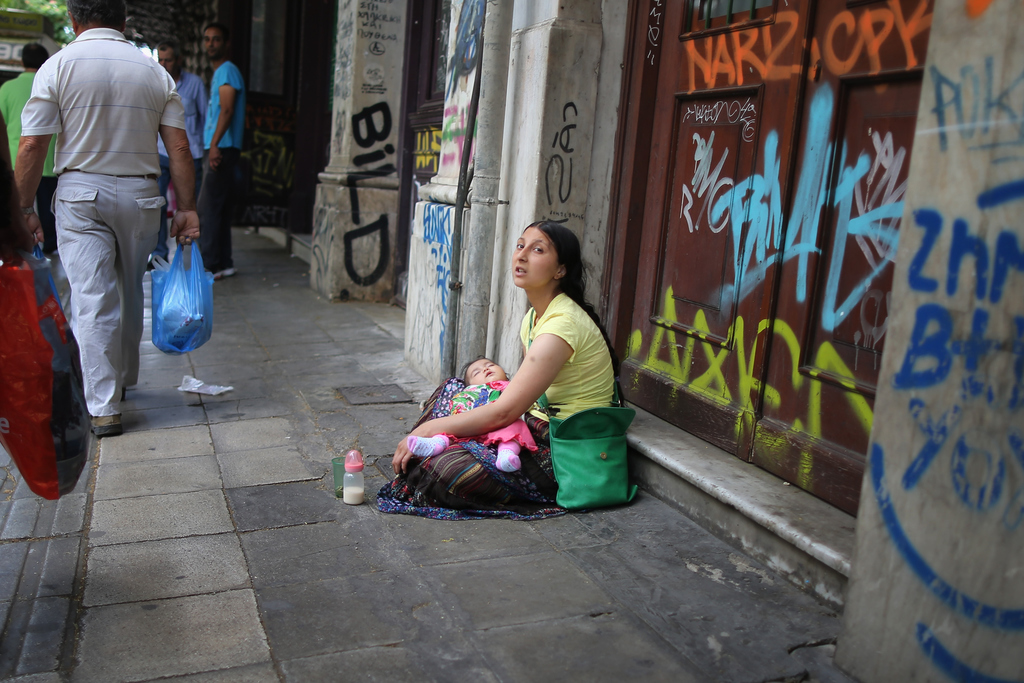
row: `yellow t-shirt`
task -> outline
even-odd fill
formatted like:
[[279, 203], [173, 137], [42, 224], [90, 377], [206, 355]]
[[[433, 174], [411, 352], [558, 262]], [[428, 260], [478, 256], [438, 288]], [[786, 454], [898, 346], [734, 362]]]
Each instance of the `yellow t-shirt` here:
[[[520, 336], [524, 347], [529, 347], [530, 342], [542, 334], [553, 334], [567, 342], [574, 351], [545, 393], [550, 407], [559, 411], [554, 416], [562, 420], [581, 410], [610, 406], [614, 392], [614, 376], [611, 358], [606, 344], [598, 327], [582, 308], [563, 293], [554, 298], [541, 318], [534, 321], [532, 331], [529, 326], [536, 312], [531, 308], [523, 319]], [[548, 416], [535, 403], [529, 412], [533, 415], [546, 420]]]

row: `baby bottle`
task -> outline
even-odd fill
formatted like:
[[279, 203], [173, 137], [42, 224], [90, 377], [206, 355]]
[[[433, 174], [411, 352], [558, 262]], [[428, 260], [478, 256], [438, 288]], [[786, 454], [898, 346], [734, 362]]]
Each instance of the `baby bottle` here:
[[345, 459], [345, 472], [343, 482], [343, 502], [352, 505], [362, 504], [364, 500], [364, 479], [363, 470], [364, 466], [362, 453], [358, 450], [354, 449], [347, 452]]

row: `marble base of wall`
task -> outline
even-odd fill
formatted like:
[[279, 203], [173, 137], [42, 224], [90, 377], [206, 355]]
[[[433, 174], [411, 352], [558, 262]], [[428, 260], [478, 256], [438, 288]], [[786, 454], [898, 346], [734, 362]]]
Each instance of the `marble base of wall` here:
[[398, 190], [371, 188], [322, 183], [317, 186], [310, 275], [312, 289], [331, 300], [358, 300], [388, 302], [393, 296], [395, 254], [398, 246], [397, 231]]
[[439, 383], [442, 352], [446, 331], [446, 321], [451, 292], [448, 288], [451, 265], [451, 239], [456, 207], [451, 205], [419, 201], [416, 205], [410, 244], [408, 278], [408, 292], [406, 300], [406, 319], [405, 358], [410, 367], [432, 382]]

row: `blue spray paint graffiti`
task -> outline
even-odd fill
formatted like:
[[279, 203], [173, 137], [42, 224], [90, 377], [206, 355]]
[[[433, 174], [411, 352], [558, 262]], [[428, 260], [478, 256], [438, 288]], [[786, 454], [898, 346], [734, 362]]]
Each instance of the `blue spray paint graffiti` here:
[[[902, 474], [900, 491], [914, 491], [949, 442], [948, 490], [978, 522], [991, 518], [1009, 532], [1016, 532], [1024, 519], [1024, 485], [1019, 484], [1024, 473], [1024, 432], [1013, 426], [1004, 432], [961, 427], [962, 417], [973, 401], [978, 411], [1010, 413], [1024, 409], [1024, 316], [999, 314], [1012, 319], [1011, 339], [990, 338], [989, 333], [1007, 326], [992, 324], [993, 313], [985, 305], [999, 303], [1009, 279], [1024, 274], [1024, 259], [1016, 233], [1008, 229], [999, 232], [992, 247], [962, 217], [952, 220], [948, 259], [930, 259], [947, 221], [936, 209], [924, 208], [914, 212], [914, 224], [925, 230], [916, 253], [910, 261], [907, 278], [911, 290], [954, 297], [962, 287], [973, 287], [971, 299], [978, 303], [970, 317], [970, 330], [964, 338], [956, 338], [955, 312], [935, 300], [919, 305], [914, 312], [913, 326], [901, 363], [891, 382], [896, 390], [916, 392], [908, 404], [909, 413], [927, 440]], [[876, 502], [889, 535], [911, 571], [942, 603], [960, 615], [992, 629], [1015, 632], [1024, 631], [1024, 609], [987, 603], [948, 582], [918, 551], [899, 520], [886, 477], [884, 448], [877, 443], [871, 446], [870, 474]], [[957, 658], [925, 623], [918, 623], [915, 635], [923, 653], [937, 668], [955, 680], [1003, 683], [1011, 682], [984, 674]], [[953, 404], [935, 418], [918, 392], [946, 382], [956, 370], [961, 372], [961, 386]], [[1024, 181], [1012, 181], [980, 193], [976, 204], [984, 210], [1024, 198]], [[992, 354], [1009, 355], [1013, 362], [1011, 373], [994, 370], [1003, 366], [987, 361]], [[944, 291], [939, 288], [942, 267], [946, 270]], [[1019, 468], [1015, 475], [1009, 474], [1010, 466]], [[967, 268], [968, 277], [960, 278], [962, 269]], [[927, 275], [930, 260], [935, 268]]]
[[924, 624], [918, 622], [916, 630], [916, 637], [921, 648], [935, 666], [948, 675], [952, 680], [964, 683], [1019, 683], [1008, 679], [989, 676], [978, 671], [962, 662], [945, 647], [931, 629]]
[[[959, 77], [950, 77], [935, 66], [930, 66], [929, 71], [934, 88], [934, 106], [931, 110], [936, 117], [940, 151], [948, 150], [950, 134], [958, 132], [961, 139], [974, 143], [966, 149], [978, 150], [1019, 147], [1024, 144], [1024, 107], [1017, 103], [1023, 102], [1018, 95], [1024, 87], [1024, 69], [1016, 78], [1006, 79], [1011, 85], [995, 93], [995, 81], [1005, 79], [1000, 69], [998, 73], [990, 56], [985, 59], [982, 74], [972, 65], [963, 66]], [[992, 164], [1022, 158], [1012, 155], [1004, 157], [993, 157]], [[1014, 106], [1020, 106], [1020, 111], [1015, 111]]]
[[[752, 175], [724, 192], [715, 203], [709, 215], [712, 226], [724, 221], [730, 226], [736, 283], [724, 291], [726, 301], [734, 297], [742, 299], [758, 288], [786, 234], [783, 262], [798, 258], [796, 298], [801, 304], [807, 300], [809, 256], [818, 252], [819, 223], [828, 190], [828, 166], [834, 150], [829, 140], [834, 104], [833, 92], [828, 85], [816, 90], [812, 99], [802, 169], [791, 214], [784, 232], [777, 133], [773, 130], [765, 137], [763, 173]], [[846, 164], [847, 151], [844, 145], [840, 165], [840, 173], [834, 196], [836, 231], [831, 257], [832, 265], [825, 284], [821, 322], [825, 331], [832, 332], [869, 293], [875, 280], [892, 261], [896, 251], [906, 183], [896, 184], [906, 156], [905, 149], [894, 150], [890, 133], [883, 138], [877, 131], [873, 137], [875, 157], [863, 152], [851, 167]], [[841, 265], [851, 237], [868, 257], [870, 271], [840, 300]], [[862, 190], [864, 181], [875, 189]]]
[[435, 260], [435, 285], [440, 294], [441, 305], [440, 328], [438, 344], [438, 349], [443, 349], [448, 307], [448, 283], [450, 275], [452, 218], [453, 207], [443, 204], [425, 203], [423, 208], [424, 242], [431, 245], [430, 250], [431, 255]]
[[893, 542], [911, 570], [932, 593], [951, 609], [970, 619], [992, 628], [1015, 631], [1024, 630], [1024, 609], [1006, 609], [985, 603], [958, 590], [940, 575], [917, 550], [905, 532], [895, 510], [885, 478], [885, 457], [883, 447], [873, 443], [871, 453], [871, 478], [876, 500], [884, 522]]
[[[1024, 316], [1014, 316], [1015, 339], [1003, 340], [987, 337], [991, 312], [980, 307], [973, 310], [970, 333], [963, 339], [955, 339], [953, 314], [941, 303], [929, 302], [919, 306], [914, 313], [914, 323], [902, 363], [891, 381], [897, 390], [921, 390], [941, 384], [948, 379], [958, 358], [962, 359], [965, 375], [957, 401], [934, 422], [923, 400], [916, 397], [910, 400], [908, 410], [928, 440], [909, 465], [902, 479], [903, 488], [910, 491], [920, 481], [958, 423], [964, 403], [973, 400], [984, 400], [988, 408], [1012, 411], [1024, 408]], [[1024, 262], [1015, 232], [1004, 230], [999, 233], [992, 256], [986, 242], [972, 233], [966, 221], [958, 218], [953, 222], [949, 256], [946, 266], [946, 296], [953, 297], [960, 287], [960, 273], [968, 256], [973, 264], [974, 293], [976, 301], [997, 303], [1001, 300], [1005, 284], [1015, 270], [1024, 274]], [[982, 447], [973, 446], [962, 436], [954, 442], [951, 468], [954, 491], [966, 506], [983, 511], [990, 509], [1000, 500], [1006, 468], [1003, 458]], [[915, 212], [915, 224], [925, 229], [925, 234], [908, 270], [908, 285], [914, 290], [930, 293], [938, 291], [938, 280], [923, 274], [944, 225], [943, 216], [935, 209], [925, 208]], [[1002, 185], [979, 195], [979, 206], [990, 207], [1024, 197], [1024, 183], [1015, 182]], [[978, 372], [986, 355], [997, 352], [1009, 352], [1014, 358], [1011, 378], [981, 376]], [[1024, 498], [1023, 489], [1014, 494], [1004, 518], [1005, 525], [1015, 528], [1020, 522], [1020, 503]], [[966, 475], [968, 462], [974, 459], [982, 473], [973, 483]], [[1011, 433], [1010, 450], [1015, 456], [1019, 450]], [[992, 269], [991, 288], [988, 276], [990, 262], [996, 264]], [[1023, 456], [1018, 458], [1024, 471]]]

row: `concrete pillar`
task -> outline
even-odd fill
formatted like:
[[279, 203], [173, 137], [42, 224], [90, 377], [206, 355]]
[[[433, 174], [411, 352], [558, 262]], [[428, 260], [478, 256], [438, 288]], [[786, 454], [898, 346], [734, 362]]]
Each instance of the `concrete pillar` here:
[[387, 301], [393, 296], [394, 256], [402, 230], [397, 230], [398, 190], [397, 158], [405, 39], [406, 0], [339, 0], [332, 131], [329, 162], [316, 189], [311, 267], [311, 287], [327, 298]]
[[1018, 1], [936, 0], [893, 287], [892, 306], [875, 409], [874, 427], [858, 517], [856, 548], [836, 662], [861, 681], [1024, 681], [1024, 219], [1024, 167], [1021, 143], [1024, 138], [1024, 6]]
[[[478, 43], [481, 22], [485, 8], [484, 0], [451, 0], [445, 101], [442, 125], [442, 135], [438, 175], [418, 191], [422, 201], [416, 204], [409, 255], [405, 356], [410, 366], [429, 380], [441, 381], [440, 370], [450, 295], [448, 287], [451, 268], [452, 231], [454, 223], [456, 195], [463, 147], [465, 143], [468, 109], [478, 72], [481, 47]], [[466, 263], [463, 248], [462, 270], [474, 266]]]
[[[496, 235], [491, 313], [488, 340], [488, 355], [507, 368], [517, 368], [522, 354], [518, 331], [528, 305], [525, 296], [511, 281], [510, 264], [515, 242], [525, 227], [536, 220], [549, 219], [566, 223], [585, 244], [589, 227], [606, 219], [607, 203], [601, 216], [588, 201], [591, 189], [592, 153], [595, 147], [594, 133], [598, 116], [605, 111], [598, 99], [599, 87], [614, 69], [614, 93], [610, 95], [617, 105], [622, 43], [618, 43], [616, 55], [602, 54], [604, 32], [625, 32], [625, 18], [616, 26], [614, 9], [608, 17], [600, 0], [573, 3], [545, 3], [543, 8], [524, 8], [517, 21], [512, 41], [509, 82], [510, 98], [506, 110], [507, 121], [501, 195], [510, 202], [498, 219], [505, 227]], [[607, 196], [608, 187], [598, 183], [595, 192]], [[612, 158], [604, 157], [601, 162], [610, 167]], [[594, 276], [594, 263], [586, 264]]]
[[[596, 302], [603, 263], [607, 216], [626, 24], [626, 4], [613, 0], [585, 0], [569, 3], [552, 0], [515, 4], [505, 115], [505, 126], [496, 230], [488, 324], [487, 354], [512, 371], [520, 362], [519, 324], [526, 309], [526, 298], [511, 282], [509, 265], [515, 240], [527, 224], [545, 218], [563, 221], [581, 237], [585, 261], [591, 274], [591, 300]], [[419, 335], [417, 325], [437, 325], [447, 300], [447, 270], [445, 234], [450, 237], [466, 112], [475, 76], [456, 58], [460, 35], [469, 36], [458, 21], [468, 22], [473, 15], [456, 0], [452, 4], [448, 78], [440, 172], [419, 193], [426, 204], [417, 207], [410, 254], [406, 360], [427, 378], [438, 379], [442, 333]], [[467, 261], [463, 252], [463, 271], [476, 265]]]
[[446, 323], [450, 298], [449, 282], [451, 267], [452, 232], [455, 213], [454, 205], [435, 202], [420, 202], [416, 204], [409, 256], [409, 283], [406, 304], [405, 358], [409, 366], [430, 381], [439, 383], [442, 351], [446, 332]]

